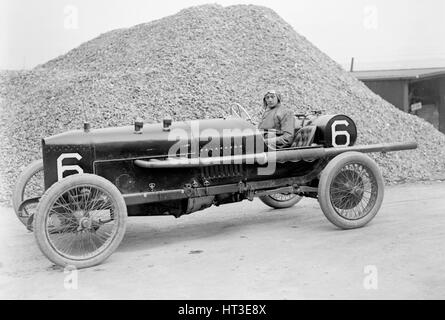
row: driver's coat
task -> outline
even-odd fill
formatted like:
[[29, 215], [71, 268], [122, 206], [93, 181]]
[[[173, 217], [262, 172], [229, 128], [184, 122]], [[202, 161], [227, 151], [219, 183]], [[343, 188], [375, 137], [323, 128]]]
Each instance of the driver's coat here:
[[278, 130], [280, 135], [275, 138], [269, 138], [267, 143], [274, 142], [277, 147], [287, 147], [291, 145], [294, 139], [295, 121], [294, 116], [291, 111], [287, 109], [280, 104], [272, 108], [267, 107], [264, 112], [262, 116], [261, 120], [258, 126], [260, 130], [261, 129], [273, 129]]

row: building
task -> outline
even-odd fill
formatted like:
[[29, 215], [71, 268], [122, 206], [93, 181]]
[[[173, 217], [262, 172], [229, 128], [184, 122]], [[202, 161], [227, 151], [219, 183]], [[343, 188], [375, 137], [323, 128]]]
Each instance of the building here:
[[415, 114], [431, 123], [439, 130], [445, 134], [445, 68], [424, 68], [422, 69], [377, 70], [351, 72], [355, 77], [362, 81], [374, 92], [398, 108], [409, 113]]

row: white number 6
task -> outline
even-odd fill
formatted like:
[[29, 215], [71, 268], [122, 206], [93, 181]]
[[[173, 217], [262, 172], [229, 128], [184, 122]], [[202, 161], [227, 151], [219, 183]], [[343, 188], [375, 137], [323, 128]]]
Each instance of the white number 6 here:
[[82, 159], [82, 156], [77, 153], [65, 153], [60, 155], [57, 159], [57, 166], [58, 180], [61, 180], [63, 177], [63, 173], [66, 171], [76, 171], [81, 174], [85, 172], [83, 170], [80, 166], [76, 165], [65, 165], [65, 167], [62, 163], [63, 160], [67, 158], [75, 158], [78, 160]]
[[[331, 127], [332, 137], [332, 144], [334, 147], [347, 146], [349, 145], [350, 141], [350, 136], [349, 132], [343, 130], [337, 131], [336, 130], [336, 126], [339, 125], [343, 125], [347, 126], [349, 125], [348, 121], [344, 120], [337, 120], [335, 121], [334, 121]], [[337, 135], [338, 136], [344, 136], [346, 137], [346, 141], [344, 144], [338, 145], [336, 142]]]

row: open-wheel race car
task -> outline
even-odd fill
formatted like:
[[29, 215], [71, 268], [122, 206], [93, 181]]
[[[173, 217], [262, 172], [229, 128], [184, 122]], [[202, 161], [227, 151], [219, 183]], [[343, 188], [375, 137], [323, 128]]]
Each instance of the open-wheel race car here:
[[318, 112], [296, 115], [295, 139], [289, 148], [276, 149], [266, 144], [264, 137], [280, 133], [272, 130], [258, 130], [242, 106], [231, 106], [231, 115], [225, 118], [174, 122], [168, 117], [162, 123], [145, 125], [139, 119], [131, 126], [91, 129], [86, 122], [83, 130], [70, 131], [42, 139], [42, 160], [37, 160], [21, 173], [13, 197], [14, 208], [19, 218], [28, 229], [33, 231], [39, 247], [45, 256], [57, 265], [81, 268], [95, 265], [102, 262], [117, 248], [124, 236], [128, 216], [172, 215], [178, 217], [216, 205], [221, 205], [258, 197], [267, 205], [274, 208], [288, 208], [299, 202], [302, 197], [317, 198], [325, 217], [336, 226], [345, 229], [363, 227], [376, 215], [382, 203], [384, 191], [384, 183], [378, 165], [364, 153], [396, 151], [417, 148], [416, 142], [394, 143], [356, 146], [357, 131], [354, 121], [344, 114], [324, 115]]

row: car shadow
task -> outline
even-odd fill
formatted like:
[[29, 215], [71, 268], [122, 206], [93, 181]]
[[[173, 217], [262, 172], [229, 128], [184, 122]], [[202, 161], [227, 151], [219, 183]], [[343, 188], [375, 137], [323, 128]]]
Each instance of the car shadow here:
[[267, 209], [252, 213], [242, 213], [238, 216], [225, 216], [220, 212], [215, 215], [214, 213], [198, 212], [192, 213], [193, 216], [180, 217], [183, 221], [177, 220], [173, 217], [129, 217], [125, 236], [118, 250], [123, 252], [143, 250], [181, 242], [208, 238], [217, 240], [222, 235], [229, 237], [245, 237], [245, 235], [252, 231], [252, 227], [259, 227], [265, 229], [293, 228], [299, 230], [332, 232], [336, 228], [326, 221], [323, 215], [311, 208], [305, 208], [298, 212], [293, 208], [279, 210]]

